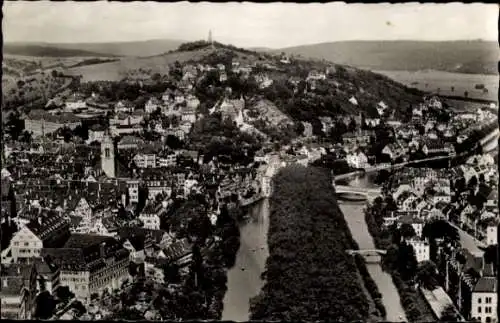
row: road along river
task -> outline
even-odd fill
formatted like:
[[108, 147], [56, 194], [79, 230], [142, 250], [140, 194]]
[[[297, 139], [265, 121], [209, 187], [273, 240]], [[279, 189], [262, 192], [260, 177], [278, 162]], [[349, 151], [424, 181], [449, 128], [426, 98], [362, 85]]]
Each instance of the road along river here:
[[[401, 304], [399, 294], [389, 274], [383, 271], [380, 264], [371, 264], [367, 263], [366, 265], [369, 273], [377, 285], [379, 290], [382, 295], [382, 300], [384, 304], [387, 314], [386, 320], [394, 322], [403, 321], [407, 321], [404, 310]], [[365, 203], [361, 202], [339, 201], [339, 206], [345, 218], [354, 239], [357, 243], [360, 249], [376, 249], [373, 239], [368, 230], [364, 214]], [[363, 187], [373, 187], [372, 182], [366, 177], [362, 176], [355, 179], [348, 184], [352, 186]]]
[[265, 268], [266, 261], [269, 254], [268, 250], [267, 241], [269, 210], [269, 199], [264, 199], [251, 206], [247, 215], [248, 220], [242, 221], [240, 225], [240, 247], [237, 254], [235, 264], [228, 272], [227, 289], [224, 300], [224, 307], [222, 315], [222, 320], [239, 321], [249, 321], [249, 316], [250, 298], [257, 296], [265, 282], [260, 277]]

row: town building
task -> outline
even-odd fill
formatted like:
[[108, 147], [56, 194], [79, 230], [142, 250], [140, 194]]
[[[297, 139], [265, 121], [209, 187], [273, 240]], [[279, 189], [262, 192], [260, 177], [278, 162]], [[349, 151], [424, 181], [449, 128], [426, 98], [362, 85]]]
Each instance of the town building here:
[[60, 215], [56, 211], [49, 212], [40, 214], [36, 219], [32, 220], [20, 229], [13, 237], [11, 241], [11, 246], [12, 258], [15, 263], [33, 263], [36, 258], [40, 258], [43, 248], [60, 246], [68, 237], [70, 233], [69, 228], [69, 223]]
[[66, 243], [60, 248], [48, 248], [43, 250], [43, 257], [49, 257], [60, 269], [60, 281], [61, 285], [68, 286], [75, 295], [76, 298], [86, 303], [90, 300], [90, 296], [94, 293], [100, 294], [106, 289], [111, 289], [120, 288], [122, 282], [128, 278], [129, 253], [118, 241], [111, 237], [82, 234], [72, 234]]
[[81, 125], [81, 120], [76, 116], [72, 113], [63, 112], [57, 115], [53, 115], [46, 112], [42, 110], [32, 110], [29, 114], [25, 120], [25, 131], [31, 132], [33, 136], [43, 136], [47, 134], [52, 133], [64, 127], [69, 127], [67, 128], [73, 129], [80, 125]]
[[12, 264], [7, 266], [3, 265], [1, 266], [0, 277], [2, 283], [0, 291], [1, 308], [0, 313], [2, 319], [23, 320], [31, 320], [34, 314], [36, 303], [35, 303], [37, 291], [37, 275], [35, 266], [32, 264]]
[[99, 124], [97, 124], [91, 126], [88, 133], [88, 138], [86, 142], [88, 144], [89, 144], [96, 141], [97, 142], [101, 143], [104, 139], [106, 131], [106, 127]]
[[421, 262], [430, 260], [430, 247], [428, 243], [424, 241], [417, 239], [412, 239], [407, 242], [412, 246], [414, 250], [416, 258], [419, 263]]
[[471, 305], [471, 316], [472, 320], [481, 322], [482, 323], [491, 323], [498, 322], [497, 315], [497, 281], [496, 277], [490, 276], [482, 276], [478, 281], [472, 290]]

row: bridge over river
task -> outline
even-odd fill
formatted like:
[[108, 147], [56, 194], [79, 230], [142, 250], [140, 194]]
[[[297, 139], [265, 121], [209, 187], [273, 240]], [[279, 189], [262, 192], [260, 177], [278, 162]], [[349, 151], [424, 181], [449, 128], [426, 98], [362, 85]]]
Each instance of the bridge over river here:
[[350, 255], [354, 255], [358, 254], [363, 256], [365, 260], [366, 263], [374, 264], [376, 263], [380, 263], [382, 259], [382, 255], [384, 255], [388, 252], [386, 250], [378, 249], [363, 249], [359, 250], [346, 250], [346, 252]]
[[372, 201], [377, 197], [381, 195], [381, 189], [379, 188], [373, 188], [357, 187], [341, 185], [334, 185], [337, 196], [356, 195], [358, 195], [369, 201]]

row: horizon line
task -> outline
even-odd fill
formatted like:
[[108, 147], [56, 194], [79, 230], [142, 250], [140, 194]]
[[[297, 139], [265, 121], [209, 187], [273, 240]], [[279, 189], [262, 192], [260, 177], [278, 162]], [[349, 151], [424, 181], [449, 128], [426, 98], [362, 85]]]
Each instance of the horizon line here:
[[[272, 47], [264, 45], [248, 46], [241, 46], [228, 42], [217, 41], [216, 38], [214, 41], [224, 44], [231, 45], [242, 48], [255, 48], [278, 49], [282, 49], [296, 47], [318, 45], [333, 43], [362, 42], [437, 42], [462, 42], [466, 41], [499, 42], [499, 40], [477, 38], [469, 39], [441, 40], [410, 39], [359, 39], [337, 40], [327, 41], [312, 43], [305, 43], [293, 45], [288, 45], [281, 47]], [[148, 39], [137, 40], [109, 41], [85, 42], [54, 42], [39, 40], [34, 40], [24, 41], [20, 40], [10, 41], [4, 41], [4, 44], [14, 44], [18, 43], [31, 44], [64, 45], [79, 44], [83, 45], [94, 44], [117, 44], [141, 42], [162, 41], [168, 41], [186, 43], [205, 40], [206, 39], [187, 40], [168, 38], [152, 38]]]

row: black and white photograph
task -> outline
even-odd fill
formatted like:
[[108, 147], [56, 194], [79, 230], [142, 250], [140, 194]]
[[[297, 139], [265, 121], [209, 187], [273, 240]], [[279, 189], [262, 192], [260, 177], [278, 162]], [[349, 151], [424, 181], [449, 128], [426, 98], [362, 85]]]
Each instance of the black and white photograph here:
[[4, 1], [2, 23], [1, 230], [1, 320], [165, 321], [402, 322], [459, 322], [498, 323], [499, 202], [498, 197], [499, 5], [482, 3], [360, 3], [226, 2]]

